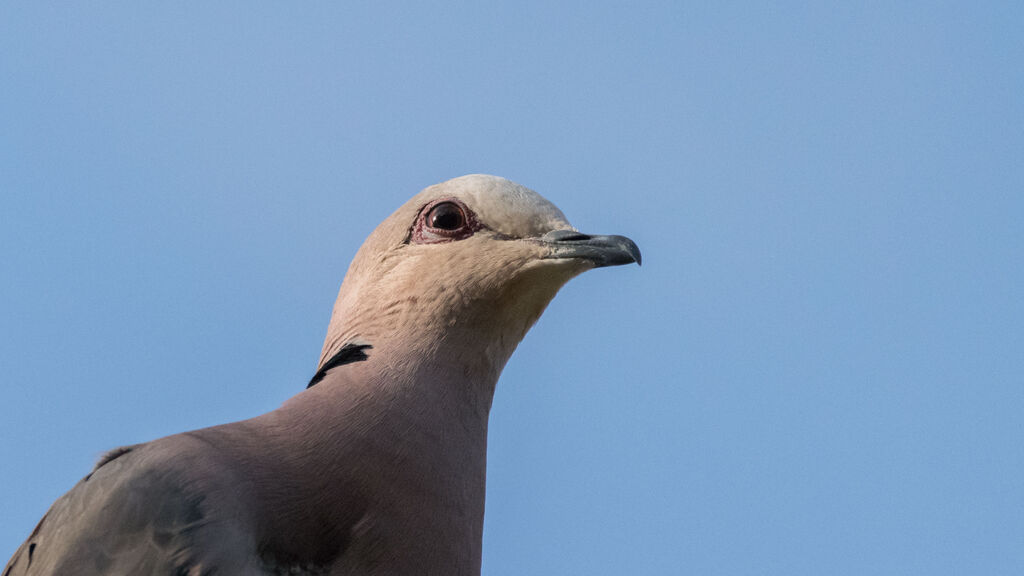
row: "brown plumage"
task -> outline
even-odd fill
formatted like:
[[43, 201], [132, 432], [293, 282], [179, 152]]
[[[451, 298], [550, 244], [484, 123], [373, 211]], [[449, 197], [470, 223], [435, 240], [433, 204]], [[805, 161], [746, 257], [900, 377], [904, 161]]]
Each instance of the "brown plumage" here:
[[335, 304], [319, 366], [309, 387], [269, 413], [248, 420], [175, 435], [108, 453], [91, 473], [55, 503], [9, 563], [2, 576], [37, 574], [479, 574], [484, 504], [487, 421], [496, 382], [511, 353], [563, 284], [588, 268], [641, 261], [636, 245], [621, 236], [586, 236], [575, 231], [556, 207], [526, 188], [496, 177], [473, 174], [427, 188], [393, 213], [368, 238], [351, 264]]

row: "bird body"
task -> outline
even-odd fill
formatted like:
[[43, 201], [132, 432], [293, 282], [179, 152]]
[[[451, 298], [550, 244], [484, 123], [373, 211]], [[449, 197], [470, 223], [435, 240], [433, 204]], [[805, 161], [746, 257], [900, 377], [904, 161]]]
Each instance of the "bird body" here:
[[37, 574], [256, 574], [478, 574], [481, 562], [488, 416], [498, 376], [516, 346], [563, 284], [586, 269], [640, 260], [635, 244], [622, 237], [592, 237], [575, 232], [558, 209], [532, 191], [500, 178], [473, 174], [430, 187], [402, 206], [373, 232], [354, 259], [339, 292], [316, 374], [308, 387], [275, 410], [251, 419], [179, 434], [111, 452], [69, 492], [57, 500], [7, 566], [2, 576]]

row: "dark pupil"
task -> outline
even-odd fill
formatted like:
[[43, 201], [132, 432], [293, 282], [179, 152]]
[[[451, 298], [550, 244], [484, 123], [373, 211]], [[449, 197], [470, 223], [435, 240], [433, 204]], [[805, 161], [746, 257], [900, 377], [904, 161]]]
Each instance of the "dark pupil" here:
[[429, 215], [428, 220], [430, 227], [446, 230], [454, 230], [463, 225], [463, 216], [462, 212], [458, 207], [451, 203], [442, 203], [432, 209]]

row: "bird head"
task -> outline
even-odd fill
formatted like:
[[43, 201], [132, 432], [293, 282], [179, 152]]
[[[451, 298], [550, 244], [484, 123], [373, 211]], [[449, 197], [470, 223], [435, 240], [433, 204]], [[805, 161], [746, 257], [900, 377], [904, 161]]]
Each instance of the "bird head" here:
[[420, 347], [436, 345], [450, 338], [466, 338], [468, 333], [497, 344], [508, 356], [562, 286], [573, 277], [591, 268], [641, 262], [637, 245], [623, 236], [592, 236], [578, 232], [556, 206], [532, 190], [500, 177], [468, 174], [427, 188], [408, 201], [377, 227], [358, 252], [341, 287], [324, 350], [324, 359], [346, 343], [414, 335], [422, 340]]

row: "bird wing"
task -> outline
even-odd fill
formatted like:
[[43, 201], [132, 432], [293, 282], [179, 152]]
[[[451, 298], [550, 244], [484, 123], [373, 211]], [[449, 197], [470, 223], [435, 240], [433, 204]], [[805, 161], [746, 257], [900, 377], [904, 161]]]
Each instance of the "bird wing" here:
[[196, 534], [205, 524], [202, 497], [147, 458], [145, 444], [113, 450], [103, 457], [94, 470], [54, 503], [6, 566], [2, 576], [68, 574], [87, 575], [168, 574], [196, 575], [212, 573], [215, 568], [195, 557]]

